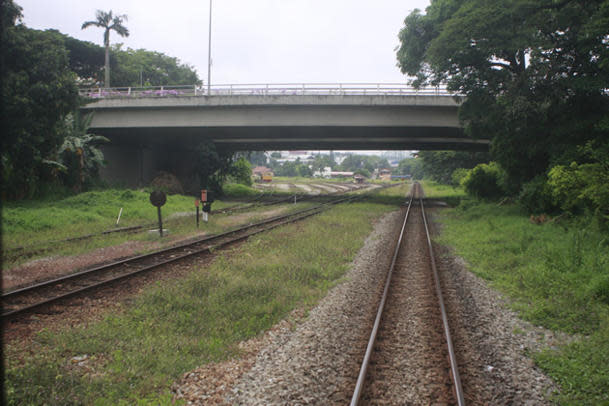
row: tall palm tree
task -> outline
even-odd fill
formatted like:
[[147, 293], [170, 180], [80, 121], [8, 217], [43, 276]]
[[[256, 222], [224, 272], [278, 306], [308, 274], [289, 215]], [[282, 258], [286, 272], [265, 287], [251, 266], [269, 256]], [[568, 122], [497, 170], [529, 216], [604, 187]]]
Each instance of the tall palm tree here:
[[90, 26], [94, 26], [104, 28], [105, 61], [105, 65], [104, 69], [105, 73], [104, 82], [104, 88], [110, 88], [110, 63], [109, 59], [110, 37], [110, 31], [113, 30], [117, 32], [121, 37], [129, 37], [129, 30], [122, 24], [128, 20], [127, 15], [118, 15], [113, 17], [112, 9], [108, 13], [97, 9], [96, 14], [96, 20], [84, 22], [81, 28], [82, 29], [88, 28]]

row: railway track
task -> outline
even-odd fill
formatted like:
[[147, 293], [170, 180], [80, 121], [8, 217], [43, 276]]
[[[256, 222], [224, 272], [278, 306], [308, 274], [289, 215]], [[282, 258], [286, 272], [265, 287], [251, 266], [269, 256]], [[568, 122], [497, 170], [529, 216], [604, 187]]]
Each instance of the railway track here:
[[221, 247], [246, 239], [251, 236], [285, 224], [295, 222], [317, 214], [335, 204], [352, 201], [362, 196], [340, 196], [329, 202], [285, 215], [278, 216], [219, 234], [209, 236], [147, 254], [137, 256], [80, 271], [75, 273], [8, 292], [2, 294], [3, 320], [7, 320], [42, 307], [119, 281], [195, 255], [206, 253]]
[[422, 196], [422, 191], [419, 184], [415, 184], [410, 197], [376, 316], [351, 401], [352, 406], [360, 404], [448, 404], [465, 405], [458, 368], [434, 256]]
[[[57, 240], [40, 243], [35, 246], [23, 246], [5, 249], [4, 254], [5, 260], [10, 260], [16, 257], [31, 257], [48, 251], [51, 246], [64, 243], [72, 243], [113, 234], [128, 234], [137, 233], [156, 226], [156, 222], [147, 224], [118, 228]], [[360, 189], [356, 187], [345, 191], [334, 194], [322, 195], [293, 195], [277, 197], [269, 196], [265, 193], [249, 201], [222, 209], [212, 210], [209, 214], [228, 214], [241, 212], [249, 210], [253, 208], [268, 206], [292, 202], [317, 201], [321, 201], [325, 198], [347, 193]]]

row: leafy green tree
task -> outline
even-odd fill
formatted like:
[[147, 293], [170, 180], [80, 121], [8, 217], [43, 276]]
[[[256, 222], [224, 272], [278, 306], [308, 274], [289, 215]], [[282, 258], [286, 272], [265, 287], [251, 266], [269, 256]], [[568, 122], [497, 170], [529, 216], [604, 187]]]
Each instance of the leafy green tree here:
[[363, 155], [358, 155], [354, 154], [348, 156], [341, 162], [340, 169], [344, 171], [350, 171], [354, 172], [360, 169], [364, 169], [371, 174], [375, 169], [389, 168], [389, 163], [386, 158], [382, 158], [377, 156]]
[[235, 182], [248, 186], [252, 186], [252, 170], [251, 165], [248, 160], [242, 157], [232, 163], [229, 170], [230, 176]]
[[552, 165], [580, 159], [577, 146], [591, 140], [607, 138], [608, 130], [602, 123], [609, 122], [609, 71], [607, 42], [609, 31], [609, 0], [592, 1], [582, 0], [440, 0], [431, 2], [424, 15], [416, 9], [405, 20], [405, 24], [399, 35], [401, 44], [397, 53], [398, 62], [403, 72], [415, 77], [414, 84], [419, 86], [446, 83], [449, 89], [466, 96], [459, 113], [467, 134], [473, 137], [492, 137], [492, 157], [507, 171], [510, 189], [516, 193], [523, 183], [546, 171]]
[[319, 154], [314, 157], [314, 159], [312, 163], [312, 171], [315, 172], [322, 170], [326, 167], [329, 167], [333, 169], [337, 165], [333, 158], [333, 156], [327, 155], [323, 155]]
[[[45, 31], [52, 34], [61, 41], [68, 52], [69, 58], [69, 68], [77, 75], [77, 81], [80, 86], [92, 86], [103, 81], [104, 55], [104, 48], [94, 43], [77, 39], [53, 29], [50, 29]], [[115, 66], [114, 58], [111, 62], [111, 71]]]
[[371, 173], [367, 170], [365, 168], [361, 168], [354, 171], [354, 174], [357, 174], [363, 176], [367, 178], [369, 178], [371, 177]]
[[80, 192], [85, 184], [98, 176], [99, 168], [104, 165], [104, 156], [98, 146], [109, 141], [106, 137], [89, 133], [89, 128], [92, 118], [92, 114], [85, 116], [81, 116], [78, 112], [67, 115], [64, 121], [65, 137], [62, 145], [59, 150], [59, 157], [65, 168], [64, 183], [68, 186], [72, 187], [75, 191]]
[[424, 176], [441, 183], [448, 184], [452, 184], [452, 175], [455, 170], [459, 168], [471, 169], [480, 163], [484, 163], [489, 161], [489, 157], [488, 153], [480, 152], [456, 151], [421, 151], [417, 159], [421, 161], [422, 169]]
[[2, 46], [0, 51], [2, 58], [2, 114], [1, 118], [3, 129], [0, 139], [3, 193], [3, 198], [21, 198], [34, 195], [39, 192], [41, 183], [52, 180], [55, 166], [50, 164], [63, 140], [62, 128], [64, 116], [78, 106], [78, 96], [74, 74], [70, 70], [68, 64], [68, 55], [61, 41], [52, 33], [30, 29], [21, 24], [21, 8], [11, 1], [4, 1], [0, 10], [2, 22]]
[[[117, 87], [134, 87], [142, 85], [151, 86], [174, 85], [190, 85], [202, 83], [194, 67], [181, 63], [178, 59], [161, 53], [142, 49], [135, 50], [128, 48], [124, 51], [120, 43], [111, 47], [113, 57], [110, 61], [110, 70], [112, 74], [112, 84]], [[92, 86], [103, 81], [105, 47], [86, 41], [82, 41], [55, 30], [46, 30], [52, 33], [62, 42], [69, 53], [69, 67], [76, 74], [79, 85], [84, 86]]]
[[232, 162], [232, 153], [226, 150], [218, 149], [214, 143], [206, 140], [199, 143], [196, 148], [197, 160], [195, 166], [197, 174], [199, 178], [201, 188], [209, 189], [216, 193], [221, 194], [222, 190], [222, 185], [224, 181], [229, 174], [229, 169]]
[[301, 163], [296, 166], [296, 169], [298, 176], [305, 177], [310, 177], [314, 174], [313, 173], [311, 169], [307, 164]]
[[252, 151], [247, 154], [247, 157], [252, 166], [263, 166], [267, 164], [267, 159], [266, 155], [264, 151]]
[[129, 30], [122, 24], [128, 20], [127, 15], [121, 15], [113, 16], [112, 10], [105, 12], [101, 10], [96, 10], [96, 19], [92, 21], [87, 21], [83, 23], [81, 29], [85, 29], [91, 26], [99, 27], [104, 29], [104, 42], [105, 52], [104, 75], [104, 87], [109, 89], [110, 85], [110, 31], [114, 31], [119, 35], [123, 37], [129, 37]]
[[464, 187], [467, 193], [478, 198], [490, 200], [497, 199], [505, 194], [504, 188], [502, 187], [504, 174], [498, 163], [492, 162], [488, 164], [479, 164], [469, 171], [462, 181]]
[[405, 158], [398, 163], [397, 174], [400, 175], [411, 175], [413, 179], [419, 180], [423, 178], [422, 159], [418, 158]]
[[548, 176], [551, 193], [554, 199], [554, 203], [560, 206], [564, 210], [572, 212], [587, 210], [596, 214], [606, 222], [609, 222], [609, 171], [599, 163], [579, 164], [574, 162], [569, 165], [557, 165], [550, 170]]
[[202, 84], [194, 67], [180, 62], [177, 58], [171, 57], [159, 52], [155, 52], [142, 49], [134, 50], [129, 48], [126, 50], [122, 50], [120, 45], [114, 45], [112, 54], [115, 55], [116, 64], [113, 68], [113, 82], [115, 86], [123, 87], [130, 86], [142, 86], [185, 85]]

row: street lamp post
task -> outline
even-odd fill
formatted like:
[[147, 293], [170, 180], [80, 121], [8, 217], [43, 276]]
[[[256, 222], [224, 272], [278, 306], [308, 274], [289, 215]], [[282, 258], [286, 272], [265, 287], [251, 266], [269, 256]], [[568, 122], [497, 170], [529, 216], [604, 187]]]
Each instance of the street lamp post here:
[[208, 69], [207, 94], [211, 96], [210, 90], [211, 92], [211, 38], [212, 16], [212, 0], [209, 0], [209, 25], [208, 46]]

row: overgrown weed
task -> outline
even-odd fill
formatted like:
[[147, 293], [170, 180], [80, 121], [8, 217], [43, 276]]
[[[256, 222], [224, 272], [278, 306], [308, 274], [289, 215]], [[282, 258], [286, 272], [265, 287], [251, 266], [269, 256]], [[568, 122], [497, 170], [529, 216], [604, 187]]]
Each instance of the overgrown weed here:
[[532, 224], [517, 206], [499, 206], [464, 200], [458, 208], [444, 213], [442, 220], [445, 225], [440, 241], [451, 246], [472, 265], [472, 271], [491, 282], [493, 286], [512, 297], [513, 306], [525, 319], [549, 329], [561, 331], [583, 337], [575, 343], [534, 356], [537, 362], [560, 383], [563, 390], [556, 400], [560, 403], [569, 404], [577, 403], [590, 404], [607, 403], [609, 390], [609, 284], [609, 251], [605, 247], [608, 236], [592, 222], [573, 220]]
[[[185, 372], [207, 362], [222, 360], [239, 354], [237, 343], [267, 329], [298, 307], [308, 308], [341, 278], [378, 216], [397, 207], [368, 203], [344, 204], [303, 222], [290, 225], [253, 237], [246, 243], [228, 252], [220, 253], [215, 261], [205, 269], [197, 268], [186, 278], [171, 282], [158, 283], [148, 289], [122, 312], [110, 313], [100, 322], [59, 332], [45, 331], [34, 338], [35, 355], [25, 356], [25, 365], [11, 363], [15, 349], [7, 346], [8, 364], [6, 386], [10, 404], [168, 404], [170, 384]], [[90, 373], [84, 368], [75, 368], [71, 357], [83, 355], [98, 361], [87, 364], [91, 369]]]

